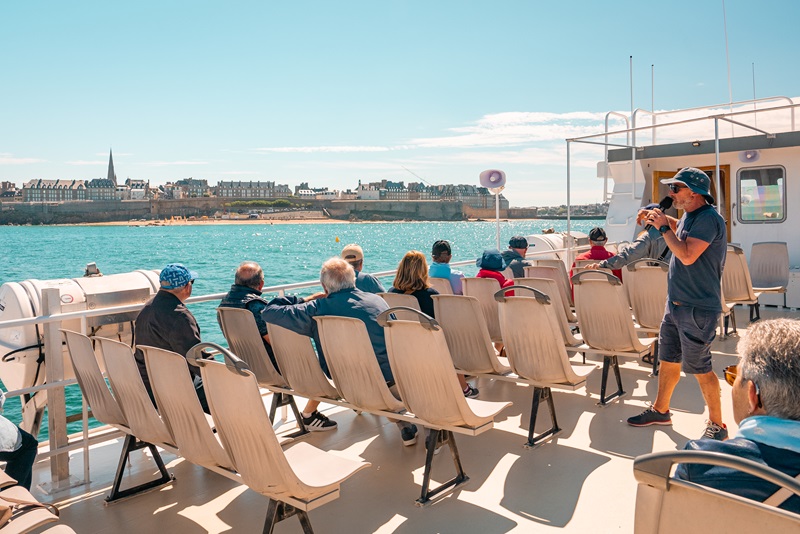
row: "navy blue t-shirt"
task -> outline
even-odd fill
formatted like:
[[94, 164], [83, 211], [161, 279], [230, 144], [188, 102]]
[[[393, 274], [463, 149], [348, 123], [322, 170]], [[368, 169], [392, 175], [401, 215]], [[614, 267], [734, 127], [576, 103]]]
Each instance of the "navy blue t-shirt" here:
[[686, 212], [678, 222], [677, 235], [682, 242], [689, 237], [699, 239], [708, 243], [708, 247], [692, 265], [685, 265], [673, 255], [670, 261], [668, 275], [668, 300], [682, 305], [695, 307], [712, 311], [721, 311], [720, 283], [726, 255], [727, 241], [727, 234], [724, 220], [711, 205], [705, 205], [691, 212]]

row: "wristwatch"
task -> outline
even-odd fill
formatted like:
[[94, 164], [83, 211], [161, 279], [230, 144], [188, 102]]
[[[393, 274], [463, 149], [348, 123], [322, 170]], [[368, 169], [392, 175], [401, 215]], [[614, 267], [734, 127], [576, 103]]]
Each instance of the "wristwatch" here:
[[658, 230], [661, 235], [662, 233], [662, 235], [669, 231], [671, 229], [669, 225], [662, 225]]

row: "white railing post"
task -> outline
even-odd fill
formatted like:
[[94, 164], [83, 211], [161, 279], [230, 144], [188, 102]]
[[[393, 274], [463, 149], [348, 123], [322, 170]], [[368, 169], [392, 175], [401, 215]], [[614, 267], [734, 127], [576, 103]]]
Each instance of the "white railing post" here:
[[[68, 445], [66, 422], [66, 408], [64, 387], [47, 390], [48, 429], [50, 450], [54, 450]], [[47, 383], [55, 383], [64, 379], [64, 365], [60, 326], [61, 322], [49, 322], [44, 324], [44, 340], [46, 379]], [[54, 487], [60, 487], [62, 483], [68, 483], [70, 475], [69, 470], [69, 458], [67, 453], [54, 455], [51, 459], [50, 464], [52, 483]], [[45, 288], [42, 292], [42, 307], [45, 315], [61, 314], [60, 290], [56, 288]]]

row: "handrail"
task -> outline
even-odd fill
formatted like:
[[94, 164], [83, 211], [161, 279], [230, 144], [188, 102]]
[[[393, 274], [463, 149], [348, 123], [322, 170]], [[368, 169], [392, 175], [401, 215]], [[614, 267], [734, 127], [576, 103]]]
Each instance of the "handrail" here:
[[[83, 310], [31, 317], [29, 318], [0, 321], [0, 329], [11, 327], [25, 326], [107, 315], [141, 310], [145, 303], [138, 303], [112, 307], [98, 308], [91, 310]], [[319, 280], [312, 280], [303, 282], [264, 287], [261, 293], [270, 294], [275, 293], [282, 294], [289, 290], [321, 286]], [[216, 300], [221, 300], [228, 292], [222, 292], [190, 297], [185, 303], [191, 304]], [[526, 258], [556, 253], [567, 252], [568, 248], [560, 248], [528, 252]], [[455, 262], [451, 262], [450, 265], [457, 266], [475, 265], [475, 260], [463, 260]], [[371, 273], [375, 277], [384, 277], [396, 274], [396, 270]], [[588, 246], [573, 247], [573, 250], [579, 250], [588, 249]]]

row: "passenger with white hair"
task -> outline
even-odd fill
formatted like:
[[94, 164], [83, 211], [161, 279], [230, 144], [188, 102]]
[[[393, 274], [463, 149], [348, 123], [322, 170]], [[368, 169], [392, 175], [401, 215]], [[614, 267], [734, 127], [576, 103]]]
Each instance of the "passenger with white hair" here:
[[[348, 262], [340, 258], [332, 258], [323, 263], [320, 274], [320, 281], [325, 292], [325, 296], [312, 301], [293, 304], [276, 299], [262, 310], [262, 318], [267, 323], [275, 324], [314, 339], [322, 369], [329, 377], [330, 375], [322, 349], [317, 323], [313, 318], [317, 316], [339, 316], [359, 319], [364, 323], [383, 376], [389, 386], [394, 385], [394, 378], [389, 363], [383, 328], [377, 323], [377, 317], [389, 307], [382, 298], [374, 294], [362, 291], [356, 288], [356, 272]], [[416, 443], [417, 427], [408, 423], [398, 422], [404, 445], [409, 446]]]
[[[731, 393], [735, 420], [739, 426], [738, 436], [724, 441], [702, 439], [690, 441], [685, 448], [689, 450], [700, 450], [730, 454], [766, 465], [793, 477], [800, 475], [800, 365], [800, 320], [776, 319], [756, 323], [750, 326], [745, 337], [739, 343], [740, 362], [725, 369], [725, 379], [732, 387]], [[694, 464], [680, 464], [676, 473], [677, 477], [762, 502], [778, 491], [778, 487], [761, 479], [726, 467]], [[800, 514], [800, 497], [792, 494], [777, 506]]]

